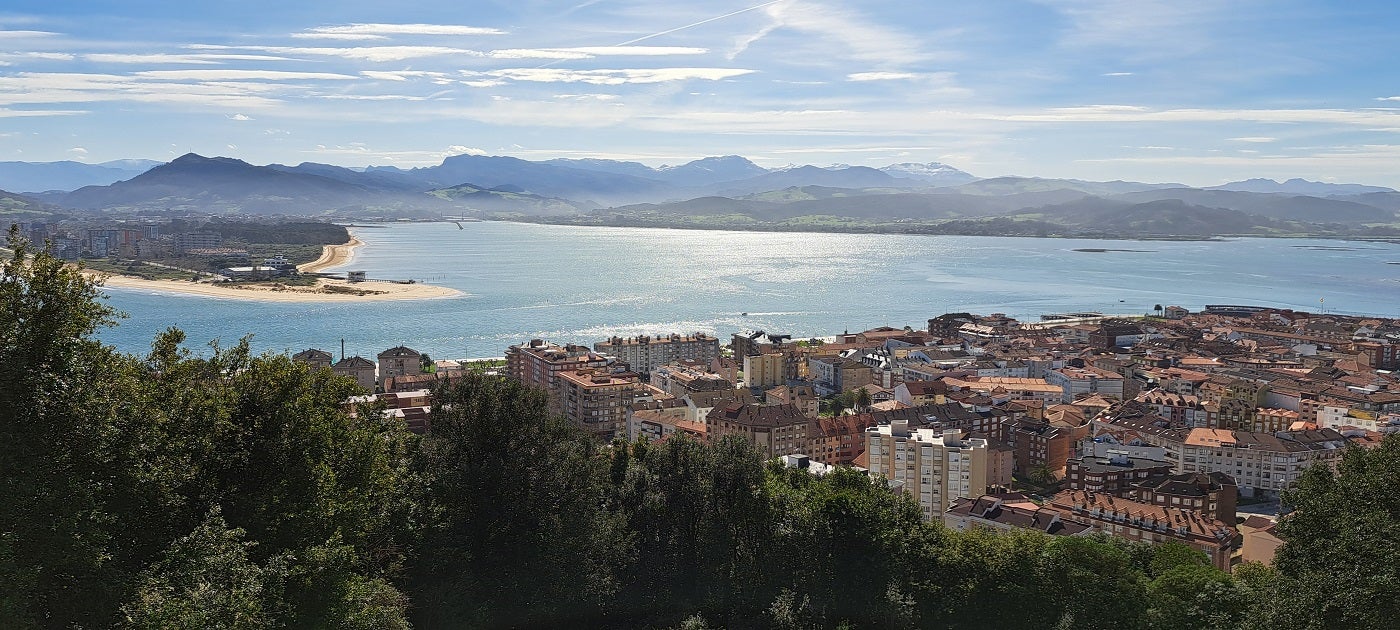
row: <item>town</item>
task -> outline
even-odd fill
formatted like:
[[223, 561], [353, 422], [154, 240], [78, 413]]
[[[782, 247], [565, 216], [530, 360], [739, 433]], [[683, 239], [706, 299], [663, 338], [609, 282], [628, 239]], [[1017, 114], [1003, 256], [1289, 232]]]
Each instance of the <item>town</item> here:
[[1172, 305], [1137, 319], [1082, 313], [1043, 316], [1041, 322], [1020, 322], [1000, 314], [951, 313], [930, 319], [926, 329], [884, 327], [807, 341], [770, 331], [735, 332], [727, 344], [707, 333], [608, 338], [589, 347], [534, 339], [507, 348], [504, 361], [436, 361], [401, 345], [369, 359], [309, 349], [292, 358], [351, 378], [373, 394], [346, 401], [350, 408], [377, 400], [416, 433], [431, 431], [431, 387], [477, 369], [500, 373], [548, 393], [549, 409], [604, 441], [665, 440], [680, 433], [707, 442], [733, 433], [749, 438], [765, 456], [821, 475], [833, 466], [857, 467], [915, 498], [926, 520], [942, 520], [949, 528], [1036, 529], [1060, 537], [1098, 532], [1141, 542], [1177, 541], [1204, 552], [1220, 570], [1248, 560], [1268, 563], [1281, 542], [1273, 533], [1280, 495], [1312, 464], [1336, 465], [1347, 446], [1371, 447], [1400, 428], [1400, 321], [1250, 306], [1212, 305], [1197, 313]]

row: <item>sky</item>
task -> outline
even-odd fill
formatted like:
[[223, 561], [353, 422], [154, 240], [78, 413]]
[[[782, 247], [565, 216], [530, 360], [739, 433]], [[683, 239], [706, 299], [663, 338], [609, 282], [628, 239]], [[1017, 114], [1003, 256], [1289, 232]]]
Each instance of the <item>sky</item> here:
[[424, 166], [463, 152], [535, 159], [594, 157], [673, 165], [710, 155], [743, 155], [764, 166], [942, 162], [983, 177], [1004, 175], [1213, 184], [1254, 177], [1400, 185], [1400, 2], [1382, 1], [1184, 0], [742, 0], [475, 0], [378, 2], [301, 0], [68, 2], [9, 0], [0, 9], [0, 160], [100, 162], [128, 158], [167, 160], [189, 152], [267, 163]]

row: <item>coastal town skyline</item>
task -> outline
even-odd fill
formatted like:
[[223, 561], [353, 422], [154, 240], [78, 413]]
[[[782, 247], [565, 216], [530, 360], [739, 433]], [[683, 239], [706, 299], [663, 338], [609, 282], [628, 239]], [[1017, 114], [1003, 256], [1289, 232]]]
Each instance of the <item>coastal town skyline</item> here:
[[256, 162], [423, 166], [463, 152], [527, 158], [590, 157], [673, 164], [710, 155], [741, 154], [768, 168], [790, 164], [942, 162], [981, 176], [1011, 175], [1215, 184], [1257, 176], [1400, 186], [1388, 165], [1400, 152], [1391, 59], [1398, 51], [1389, 33], [1400, 18], [1393, 4], [1299, 2], [1188, 7], [1161, 2], [1054, 1], [919, 5], [782, 0], [774, 2], [725, 2], [660, 8], [633, 2], [419, 3], [391, 8], [363, 3], [305, 3], [272, 11], [261, 3], [205, 6], [172, 16], [158, 3], [84, 3], [80, 8], [18, 1], [0, 16], [0, 159], [26, 161], [148, 159], [166, 161], [188, 152], [233, 156]]

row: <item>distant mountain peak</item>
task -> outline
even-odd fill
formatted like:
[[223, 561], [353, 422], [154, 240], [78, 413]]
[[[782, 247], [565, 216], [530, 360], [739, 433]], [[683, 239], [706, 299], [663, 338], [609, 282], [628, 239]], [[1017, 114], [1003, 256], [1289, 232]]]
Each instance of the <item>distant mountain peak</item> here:
[[1343, 195], [1352, 195], [1383, 192], [1396, 192], [1390, 188], [1357, 184], [1317, 182], [1295, 177], [1281, 182], [1267, 178], [1253, 178], [1205, 188], [1209, 190], [1222, 190], [1258, 193], [1275, 193], [1316, 196]]
[[911, 162], [888, 165], [878, 170], [898, 178], [912, 179], [938, 186], [952, 186], [964, 184], [977, 180], [978, 178], [957, 168], [938, 162], [919, 163]]

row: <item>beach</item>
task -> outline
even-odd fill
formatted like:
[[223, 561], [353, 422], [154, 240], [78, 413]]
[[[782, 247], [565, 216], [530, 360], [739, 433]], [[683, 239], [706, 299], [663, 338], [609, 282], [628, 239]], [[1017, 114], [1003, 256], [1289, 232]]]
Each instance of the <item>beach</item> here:
[[[273, 302], [350, 302], [420, 300], [454, 297], [464, 295], [460, 290], [418, 283], [408, 284], [378, 281], [367, 281], [352, 284], [342, 280], [320, 280], [316, 286], [286, 286], [273, 283], [227, 284], [198, 283], [174, 280], [149, 280], [124, 276], [105, 275], [104, 288], [217, 298]], [[92, 274], [100, 277], [106, 274]]]
[[339, 245], [327, 245], [323, 247], [323, 252], [319, 258], [311, 262], [302, 264], [297, 266], [298, 271], [304, 273], [312, 273], [346, 264], [353, 258], [354, 250], [364, 244], [352, 234], [350, 242]]
[[[464, 294], [460, 291], [446, 287], [417, 283], [403, 283], [383, 281], [366, 281], [353, 283], [339, 279], [321, 279], [313, 286], [287, 286], [275, 282], [239, 283], [226, 283], [192, 282], [177, 280], [154, 280], [95, 272], [86, 272], [89, 276], [102, 278], [105, 288], [216, 298], [272, 302], [352, 302], [418, 300], [454, 297]], [[344, 265], [353, 259], [355, 249], [363, 245], [362, 241], [352, 236], [349, 242], [338, 245], [325, 245], [320, 258], [297, 266], [299, 272], [312, 273]]]

